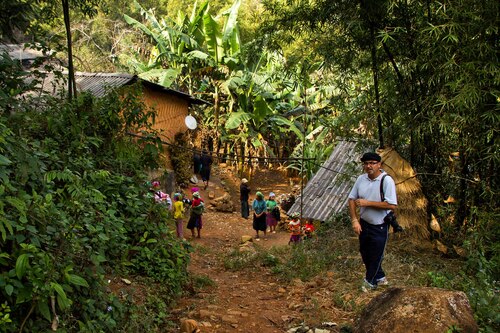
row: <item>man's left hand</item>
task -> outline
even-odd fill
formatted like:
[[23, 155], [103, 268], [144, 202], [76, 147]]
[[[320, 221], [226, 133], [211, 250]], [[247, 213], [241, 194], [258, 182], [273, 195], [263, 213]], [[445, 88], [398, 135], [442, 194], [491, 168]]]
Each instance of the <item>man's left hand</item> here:
[[369, 201], [365, 199], [357, 199], [355, 200], [356, 206], [361, 207], [365, 207], [369, 205]]

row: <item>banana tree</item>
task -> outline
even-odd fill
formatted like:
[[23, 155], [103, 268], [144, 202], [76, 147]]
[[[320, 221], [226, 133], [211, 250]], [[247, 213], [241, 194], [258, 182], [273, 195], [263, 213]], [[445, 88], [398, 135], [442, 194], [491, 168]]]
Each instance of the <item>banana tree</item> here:
[[[189, 77], [193, 67], [192, 63], [198, 59], [204, 60], [208, 57], [198, 51], [202, 48], [203, 39], [202, 29], [202, 18], [208, 8], [208, 3], [204, 3], [198, 11], [195, 4], [192, 15], [189, 19], [184, 14], [179, 14], [176, 22], [157, 19], [152, 10], [145, 10], [135, 1], [135, 5], [143, 16], [146, 23], [142, 23], [127, 15], [123, 16], [127, 23], [138, 29], [151, 38], [154, 44], [151, 49], [149, 60], [145, 65], [142, 61], [135, 62], [135, 68], [139, 72], [139, 76], [145, 79], [156, 81], [165, 87], [169, 87], [175, 84], [179, 87], [187, 87], [192, 94], [193, 86], [191, 79], [181, 79], [181, 74], [187, 69], [186, 77]], [[186, 85], [181, 84], [185, 81], [189, 82]]]
[[236, 69], [241, 64], [240, 57], [240, 42], [237, 18], [241, 0], [236, 0], [228, 11], [222, 13], [218, 19], [210, 14], [208, 1], [203, 3], [199, 8], [195, 5], [189, 18], [180, 12], [176, 22], [157, 21], [152, 11], [144, 10], [140, 5], [136, 4], [147, 23], [144, 24], [128, 16], [124, 16], [126, 21], [152, 38], [154, 44], [152, 49], [149, 63], [145, 65], [140, 63], [135, 68], [141, 72], [140, 76], [147, 79], [154, 80], [167, 87], [174, 84], [181, 89], [186, 87], [191, 95], [200, 92], [212, 95], [205, 99], [213, 100], [214, 128], [218, 128], [220, 109], [224, 99], [221, 95], [220, 86], [227, 78], [232, 70]]
[[294, 88], [292, 83], [275, 74], [282, 71], [275, 71], [276, 64], [284, 61], [279, 55], [264, 50], [256, 63], [245, 63], [245, 69], [233, 72], [231, 77], [221, 86], [229, 98], [227, 112], [223, 120], [225, 124], [225, 130], [231, 134], [230, 138], [239, 140], [240, 153], [242, 157], [247, 152], [254, 151], [258, 152], [259, 157], [267, 157], [275, 155], [269, 144], [269, 140], [284, 133], [293, 132], [299, 136], [301, 132], [294, 122], [287, 119], [280, 115], [281, 111], [280, 107], [282, 98], [290, 96]]

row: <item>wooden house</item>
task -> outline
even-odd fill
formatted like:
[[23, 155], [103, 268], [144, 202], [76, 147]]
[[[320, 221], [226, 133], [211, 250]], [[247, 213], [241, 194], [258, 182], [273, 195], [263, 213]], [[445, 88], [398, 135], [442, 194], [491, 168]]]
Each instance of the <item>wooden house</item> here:
[[139, 78], [135, 75], [111, 73], [89, 73], [77, 72], [75, 75], [77, 90], [89, 92], [96, 97], [103, 97], [109, 89], [114, 89], [139, 82], [143, 87], [143, 101], [146, 106], [155, 109], [156, 113], [155, 122], [152, 129], [159, 130], [161, 137], [166, 141], [170, 141], [178, 132], [184, 132], [188, 130], [185, 119], [189, 114], [190, 108], [194, 105], [199, 105], [208, 104], [208, 102], [195, 98], [191, 95], [156, 84]]
[[[75, 78], [78, 92], [88, 92], [97, 97], [102, 97], [111, 89], [118, 89], [121, 87], [139, 82], [143, 88], [143, 102], [147, 107], [156, 109], [156, 115], [154, 129], [159, 131], [163, 140], [168, 141], [174, 137], [177, 133], [187, 131], [188, 129], [185, 123], [185, 119], [188, 115], [191, 107], [194, 105], [210, 104], [183, 92], [172, 89], [166, 88], [160, 85], [141, 79], [136, 75], [117, 73], [99, 73], [75, 72]], [[20, 44], [4, 44], [0, 46], [0, 52], [7, 52], [11, 58], [19, 61], [26, 70], [33, 70], [33, 64], [37, 61], [42, 61], [38, 64], [49, 64], [52, 51], [45, 52]], [[45, 73], [45, 77], [42, 81], [41, 85], [41, 89], [46, 92], [54, 95], [61, 92], [66, 88], [66, 84], [51, 72]], [[54, 65], [58, 70], [62, 70], [62, 67]]]

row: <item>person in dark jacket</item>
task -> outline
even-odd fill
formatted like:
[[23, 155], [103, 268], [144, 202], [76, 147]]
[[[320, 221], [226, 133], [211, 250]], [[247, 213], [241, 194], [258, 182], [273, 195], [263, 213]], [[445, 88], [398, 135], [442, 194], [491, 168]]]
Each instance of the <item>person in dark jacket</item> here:
[[246, 219], [250, 218], [249, 217], [249, 204], [248, 199], [249, 201], [249, 195], [251, 190], [249, 186], [248, 185], [248, 180], [244, 177], [241, 181], [240, 188], [240, 192], [241, 212], [241, 216]]
[[205, 190], [208, 186], [210, 177], [211, 166], [213, 161], [211, 156], [209, 155], [207, 150], [203, 150], [203, 151], [202, 155], [200, 159], [201, 167], [201, 173], [202, 179], [204, 183], [204, 188]]
[[193, 156], [193, 171], [194, 175], [200, 174], [201, 168], [202, 167], [201, 162], [201, 157], [198, 151], [194, 151]]

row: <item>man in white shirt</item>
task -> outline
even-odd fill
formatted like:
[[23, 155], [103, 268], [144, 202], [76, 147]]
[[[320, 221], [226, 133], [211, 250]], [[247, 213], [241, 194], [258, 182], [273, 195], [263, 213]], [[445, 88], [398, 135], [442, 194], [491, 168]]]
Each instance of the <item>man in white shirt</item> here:
[[[366, 270], [365, 278], [362, 286], [362, 290], [374, 289], [379, 285], [387, 285], [388, 283], [382, 268], [382, 264], [385, 247], [388, 237], [388, 224], [383, 220], [390, 212], [396, 208], [397, 202], [396, 190], [394, 181], [390, 176], [386, 176], [383, 183], [384, 201], [381, 200], [381, 193], [380, 188], [382, 177], [386, 174], [381, 168], [381, 156], [375, 153], [371, 152], [364, 154], [361, 159], [365, 173], [359, 176], [349, 194], [349, 211], [354, 232], [359, 236], [360, 251]], [[357, 210], [359, 206], [360, 217], [358, 219]]]

